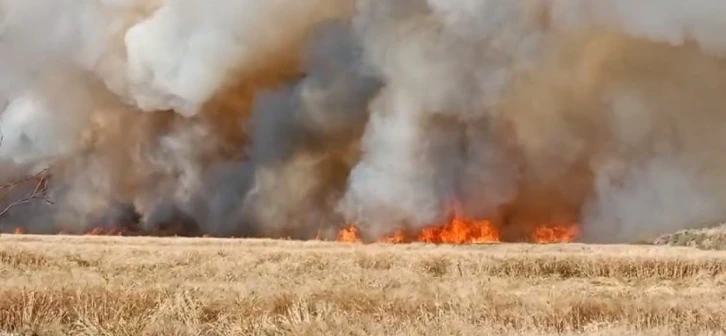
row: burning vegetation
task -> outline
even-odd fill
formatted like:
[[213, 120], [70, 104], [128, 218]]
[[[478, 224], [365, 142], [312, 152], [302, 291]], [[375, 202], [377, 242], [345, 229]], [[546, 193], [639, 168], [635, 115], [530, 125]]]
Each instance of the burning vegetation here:
[[[400, 229], [377, 239], [377, 243], [400, 244], [418, 242], [438, 244], [464, 244], [497, 243], [501, 239], [499, 230], [490, 220], [477, 220], [456, 216], [445, 223], [424, 227], [420, 232], [412, 232]], [[140, 228], [137, 221], [117, 224], [107, 223], [93, 226], [80, 233], [86, 235], [111, 236], [164, 236], [211, 237], [211, 235], [201, 232], [197, 226], [188, 222], [179, 222], [152, 229]], [[574, 241], [578, 234], [578, 225], [573, 223], [568, 225], [543, 225], [535, 227], [528, 239], [521, 239], [525, 241], [539, 243], [565, 243]], [[363, 242], [359, 234], [359, 229], [354, 224], [340, 228], [336, 240], [341, 242], [358, 243]], [[13, 234], [25, 234], [26, 230], [22, 227], [14, 227]], [[74, 233], [61, 230], [57, 234], [72, 234]], [[318, 234], [314, 239], [318, 240], [322, 239]]]
[[[634, 240], [726, 218], [726, 160], [722, 158], [726, 75], [726, 39], [721, 38], [726, 7], [707, 0], [691, 0], [688, 5], [637, 3], [627, 0], [596, 2], [540, 0], [511, 1], [373, 0], [254, 1], [134, 0], [107, 2], [10, 0], [1, 3], [3, 37], [0, 41], [0, 130], [0, 180], [14, 187], [2, 189], [0, 232], [124, 235], [164, 235], [285, 238], [397, 243], [568, 242], [616, 242]], [[21, 179], [43, 170], [42, 179]]]
[[[456, 218], [445, 224], [425, 227], [419, 234], [409, 234], [402, 230], [398, 230], [377, 240], [378, 243], [399, 244], [418, 242], [441, 244], [469, 244], [492, 243], [500, 242], [500, 237], [497, 229], [489, 220], [472, 220]], [[188, 230], [178, 227], [170, 229], [153, 231], [146, 231], [135, 228], [113, 226], [111, 227], [95, 226], [82, 234], [105, 236], [115, 235], [120, 236], [195, 236], [213, 237], [209, 234], [190, 235]], [[566, 243], [574, 241], [577, 237], [578, 227], [574, 225], [546, 225], [538, 227], [532, 233], [530, 242], [539, 243]], [[340, 230], [336, 241], [354, 243], [362, 242], [356, 226], [351, 225]], [[25, 228], [17, 227], [13, 230], [13, 234], [26, 234]], [[70, 234], [67, 232], [61, 231], [57, 234]]]

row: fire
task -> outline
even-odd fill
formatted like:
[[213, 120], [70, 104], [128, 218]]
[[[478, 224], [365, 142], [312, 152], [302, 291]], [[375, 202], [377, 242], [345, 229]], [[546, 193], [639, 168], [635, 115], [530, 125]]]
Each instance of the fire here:
[[[418, 242], [441, 244], [467, 244], [500, 242], [501, 234], [500, 229], [493, 221], [485, 219], [475, 219], [466, 217], [457, 202], [453, 200], [451, 204], [452, 218], [445, 222], [426, 227], [417, 232], [413, 232], [400, 229], [377, 240], [381, 243], [396, 244]], [[579, 226], [575, 223], [568, 224], [544, 224], [536, 226], [531, 230], [529, 241], [536, 243], [565, 243], [574, 241], [579, 236]], [[362, 242], [358, 226], [349, 224], [339, 231], [337, 240], [343, 242]]]
[[578, 225], [543, 225], [535, 228], [532, 234], [533, 241], [539, 243], [561, 243], [570, 242], [576, 239], [579, 233]]
[[347, 227], [340, 230], [338, 236], [338, 241], [345, 242], [359, 242], [361, 241], [358, 235], [358, 228], [352, 225]]
[[379, 242], [392, 244], [401, 243], [405, 243], [409, 241], [406, 234], [404, 230], [399, 229], [392, 234], [383, 238], [379, 239]]
[[[377, 241], [383, 243], [395, 244], [417, 242], [459, 244], [495, 242], [499, 242], [499, 232], [492, 222], [487, 220], [479, 220], [469, 219], [462, 217], [455, 217], [444, 224], [430, 226], [422, 230], [418, 233], [411, 234], [401, 229], [397, 230], [391, 234], [381, 238]], [[354, 225], [349, 225], [339, 231], [338, 237], [338, 241], [345, 242], [360, 242], [359, 229]]]
[[[408, 234], [403, 230], [398, 230], [391, 234], [381, 238], [377, 241], [381, 243], [395, 244], [415, 242], [420, 242], [440, 244], [460, 244], [491, 243], [500, 241], [500, 233], [497, 227], [489, 220], [480, 220], [457, 217], [443, 224], [427, 227], [416, 234]], [[537, 243], [565, 243], [574, 241], [580, 232], [577, 224], [559, 225], [546, 224], [535, 227], [531, 235], [531, 241]], [[343, 242], [361, 242], [358, 226], [349, 225], [339, 231], [337, 240]]]
[[[62, 235], [74, 235], [97, 236], [141, 236], [156, 237], [181, 236], [179, 227], [172, 227], [167, 230], [143, 230], [135, 226], [105, 225], [95, 225], [97, 226], [92, 226], [80, 232], [64, 229], [60, 229], [55, 234]], [[14, 234], [27, 234], [26, 230], [22, 227], [16, 227], [13, 231]], [[213, 234], [207, 233], [201, 233], [192, 236], [208, 238], [215, 236]]]
[[418, 235], [418, 240], [423, 242], [436, 243], [463, 244], [470, 243], [498, 242], [500, 235], [498, 229], [489, 220], [476, 220], [459, 217], [455, 217], [454, 219], [442, 226], [438, 226], [426, 228]]
[[86, 235], [103, 236], [119, 235], [123, 235], [124, 231], [121, 229], [115, 227], [111, 228], [105, 228], [98, 226], [92, 228], [86, 232]]
[[[433, 225], [422, 229], [418, 233], [399, 229], [390, 234], [378, 239], [378, 242], [388, 244], [400, 244], [418, 242], [441, 244], [461, 244], [492, 243], [500, 241], [500, 230], [492, 221], [484, 219], [470, 219], [456, 214], [452, 219], [442, 224]], [[536, 243], [565, 243], [574, 241], [579, 235], [579, 226], [575, 224], [544, 224], [534, 227], [531, 232], [530, 241]], [[141, 235], [160, 236], [168, 236], [170, 233], [160, 232], [136, 232], [128, 228], [109, 226], [97, 226], [89, 228], [84, 234], [96, 236], [137, 236]], [[341, 242], [358, 243], [362, 242], [359, 228], [354, 225], [349, 225], [339, 230], [337, 240]], [[12, 231], [16, 234], [26, 234], [25, 228], [17, 227]], [[205, 234], [201, 237], [212, 237], [212, 235]], [[320, 231], [316, 238], [320, 240]], [[63, 230], [58, 234], [66, 234]]]

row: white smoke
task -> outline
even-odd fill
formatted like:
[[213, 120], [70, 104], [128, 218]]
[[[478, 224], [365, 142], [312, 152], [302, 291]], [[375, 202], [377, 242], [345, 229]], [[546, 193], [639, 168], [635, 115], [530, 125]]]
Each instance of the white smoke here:
[[641, 167], [631, 167], [625, 176], [620, 173], [613, 174], [606, 171], [599, 171], [595, 182], [597, 191], [591, 204], [585, 207], [583, 220], [586, 224], [583, 238], [588, 241], [601, 242], [618, 242], [651, 238], [656, 235], [679, 230], [685, 227], [702, 225], [717, 221], [725, 215], [721, 204], [706, 193], [696, 172], [689, 171], [689, 167], [666, 157], [657, 157]]
[[[244, 0], [46, 0], [40, 1], [2, 0], [0, 10], [0, 116], [2, 173], [19, 166], [62, 162], [50, 194], [61, 199], [50, 214], [68, 223], [82, 218], [131, 217], [123, 215], [100, 216], [105, 207], [127, 209], [113, 204], [134, 204], [149, 227], [175, 221], [195, 222], [203, 231], [223, 235], [253, 235], [309, 237], [322, 228], [356, 223], [365, 236], [376, 237], [402, 227], [417, 229], [445, 219], [454, 200], [466, 216], [493, 218], [503, 228], [572, 215], [580, 218], [584, 240], [620, 241], [644, 234], [651, 235], [721, 218], [726, 198], [719, 152], [726, 140], [720, 135], [726, 120], [720, 116], [726, 66], [721, 58], [726, 50], [726, 3], [706, 0], [681, 1], [469, 0], [362, 0], [266, 1]], [[24, 217], [18, 208], [12, 218]]]
[[230, 1], [220, 0], [210, 1], [177, 0], [166, 2], [153, 16], [129, 29], [124, 37], [128, 55], [128, 76], [130, 84], [129, 94], [135, 104], [142, 109], [151, 111], [172, 109], [186, 116], [195, 115], [199, 108], [214, 92], [223, 80], [225, 75], [240, 59], [246, 51], [257, 47], [251, 37], [262, 33], [253, 28], [262, 20], [267, 20], [270, 14], [263, 11], [272, 7], [266, 3], [251, 1]]
[[722, 54], [726, 49], [723, 37], [719, 34], [726, 26], [723, 14], [726, 10], [726, 4], [720, 1], [700, 0], [685, 2], [674, 0], [661, 1], [657, 0], [649, 0], [636, 2], [624, 0], [604, 0], [585, 2], [573, 0], [553, 0], [551, 10], [552, 21], [555, 25], [569, 29], [576, 29], [593, 25], [605, 25], [632, 36], [645, 38], [653, 41], [666, 43], [676, 46], [681, 46], [688, 42], [696, 42], [705, 52]]
[[125, 36], [128, 59], [129, 96], [138, 107], [148, 111], [172, 109], [186, 117], [197, 114], [202, 104], [209, 100], [226, 78], [228, 74], [240, 64], [252, 64], [259, 55], [265, 52], [270, 41], [278, 41], [290, 32], [285, 29], [294, 28], [295, 24], [286, 20], [313, 16], [315, 11], [326, 5], [325, 0], [301, 1], [274, 0], [268, 1], [242, 0], [213, 0], [209, 1], [189, 0], [168, 0], [151, 17], [129, 29]]
[[0, 150], [0, 156], [10, 158], [18, 164], [34, 163], [46, 160], [50, 160], [71, 150], [74, 143], [79, 140], [79, 135], [84, 126], [92, 107], [93, 98], [89, 96], [92, 90], [77, 81], [73, 81], [74, 76], [67, 73], [56, 73], [55, 82], [47, 83], [41, 87], [37, 86], [33, 91], [28, 91], [12, 99], [0, 117], [0, 132], [2, 139]]
[[[559, 48], [562, 37], [584, 31], [605, 29], [628, 36], [681, 47], [693, 41], [707, 54], [720, 53], [726, 41], [718, 35], [724, 22], [725, 7], [710, 1], [686, 4], [682, 2], [580, 1], [535, 1], [509, 2], [478, 0], [453, 2], [430, 0], [427, 7], [423, 1], [378, 2], [359, 1], [360, 14], [354, 20], [366, 46], [367, 59], [386, 81], [386, 95], [375, 106], [364, 140], [362, 160], [352, 172], [349, 189], [343, 204], [344, 210], [357, 221], [390, 231], [397, 225], [425, 226], [440, 220], [450, 193], [464, 197], [465, 211], [475, 215], [486, 214], [517, 197], [516, 184], [523, 183], [514, 165], [499, 155], [500, 149], [488, 139], [490, 131], [483, 127], [475, 133], [463, 133], [463, 126], [440, 137], [458, 121], [507, 119], [498, 106], [512, 79], [544, 65], [542, 57], [549, 48]], [[709, 195], [683, 169], [669, 168], [632, 171], [625, 186], [603, 184], [607, 176], [600, 167], [594, 166], [594, 194], [582, 192], [576, 197], [589, 198], [601, 205], [584, 207], [585, 239], [605, 241], [621, 240], [639, 233], [657, 234], [685, 225], [712, 220], [723, 214], [717, 210], [713, 194]], [[569, 106], [559, 106], [545, 123], [533, 124], [530, 159], [523, 164], [536, 172], [549, 171], [546, 175], [537, 175], [540, 179], [557, 177], [564, 194], [572, 194], [562, 173], [584, 155], [595, 155], [587, 145], [590, 135], [581, 136], [569, 132], [566, 127], [581, 127], [587, 124], [570, 125], [563, 113]], [[649, 117], [639, 106], [647, 103], [634, 98], [629, 106], [618, 106], [595, 113], [614, 113], [618, 124], [612, 126], [614, 146], [643, 146], [634, 137], [652, 137], [664, 127], [682, 128], [682, 132], [698, 132], [699, 125], [672, 124], [657, 113]], [[466, 156], [452, 144], [457, 139], [463, 147], [481, 144], [487, 149], [476, 157]], [[488, 156], [493, 160], [484, 165], [476, 164]], [[444, 145], [447, 156], [436, 155]], [[522, 118], [536, 117], [537, 113], [525, 113]], [[584, 70], [582, 76], [601, 75]], [[660, 163], [661, 158], [655, 153], [651, 158]], [[602, 101], [590, 100], [588, 104], [599, 105]], [[549, 160], [554, 154], [564, 160]], [[549, 134], [547, 138], [540, 137], [536, 133]], [[535, 110], [542, 106], [526, 105]], [[597, 57], [622, 56], [602, 54]], [[476, 173], [466, 166], [481, 170]]]

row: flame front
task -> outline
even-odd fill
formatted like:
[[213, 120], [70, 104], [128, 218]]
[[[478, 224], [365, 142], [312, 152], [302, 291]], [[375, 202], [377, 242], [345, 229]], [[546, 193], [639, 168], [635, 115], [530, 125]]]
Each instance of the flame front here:
[[457, 217], [442, 226], [429, 227], [424, 229], [418, 236], [418, 240], [423, 242], [436, 243], [462, 244], [471, 243], [498, 242], [500, 237], [498, 229], [489, 220], [475, 220]]
[[[456, 216], [444, 224], [433, 225], [414, 233], [399, 229], [377, 240], [381, 243], [400, 244], [418, 242], [441, 244], [461, 244], [492, 243], [500, 241], [500, 231], [490, 220], [478, 219], [472, 219]], [[575, 224], [546, 224], [535, 227], [531, 233], [531, 241], [537, 243], [565, 243], [574, 241], [579, 236], [579, 226]], [[339, 230], [337, 240], [341, 242], [358, 243], [362, 242], [359, 228], [354, 225], [349, 225]], [[141, 235], [121, 228], [113, 227], [105, 228], [100, 226], [96, 226], [86, 230], [85, 235]], [[20, 227], [15, 227], [14, 234], [26, 234], [25, 230]], [[320, 240], [320, 232], [315, 238]], [[150, 235], [160, 235], [160, 232], [155, 233]], [[59, 234], [66, 234], [62, 230]], [[212, 235], [204, 235], [205, 238]]]
[[122, 229], [114, 227], [110, 228], [106, 228], [98, 226], [94, 227], [93, 227], [85, 233], [86, 235], [103, 236], [120, 235], [124, 235], [124, 231]]
[[539, 243], [560, 243], [571, 242], [575, 240], [579, 234], [579, 229], [577, 225], [543, 225], [535, 228], [532, 234], [533, 241]]
[[[379, 239], [378, 242], [393, 244], [420, 242], [440, 244], [467, 244], [500, 242], [500, 231], [490, 220], [480, 219], [471, 219], [456, 216], [447, 223], [427, 227], [414, 234], [407, 234], [405, 230], [400, 229]], [[579, 234], [579, 226], [575, 224], [546, 224], [535, 227], [531, 234], [531, 241], [535, 243], [566, 243], [574, 241]], [[337, 240], [341, 242], [349, 242], [354, 243], [362, 241], [359, 234], [359, 228], [354, 225], [348, 225], [339, 231]]]
[[[401, 243], [420, 242], [433, 243], [456, 244], [498, 242], [500, 237], [498, 229], [488, 220], [479, 220], [469, 219], [462, 217], [456, 217], [446, 223], [427, 227], [417, 233], [411, 234], [407, 234], [405, 230], [400, 229], [390, 234], [379, 239], [378, 242], [396, 244]], [[338, 241], [345, 242], [360, 242], [359, 229], [354, 225], [349, 225], [339, 231], [338, 236]]]
[[338, 234], [338, 241], [345, 242], [359, 242], [361, 241], [358, 234], [358, 228], [352, 225], [347, 227], [340, 230]]

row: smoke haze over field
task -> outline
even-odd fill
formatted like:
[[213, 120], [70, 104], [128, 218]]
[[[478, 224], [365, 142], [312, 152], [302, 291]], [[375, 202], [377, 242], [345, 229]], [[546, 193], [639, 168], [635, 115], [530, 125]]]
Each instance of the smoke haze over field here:
[[[179, 222], [200, 234], [333, 239], [340, 228], [355, 222], [364, 238], [373, 239], [400, 229], [417, 230], [445, 220], [454, 208], [463, 217], [492, 219], [506, 240], [519, 240], [533, 227], [546, 223], [579, 223], [583, 242], [625, 242], [726, 218], [726, 161], [719, 152], [726, 146], [726, 2], [704, 1], [447, 0], [203, 0], [1, 0], [0, 5], [0, 156], [0, 177], [7, 183], [52, 165], [47, 197], [55, 203], [29, 202], [13, 207], [0, 221], [0, 232], [23, 226], [29, 233], [84, 232], [94, 226], [136, 222], [153, 231]], [[0, 209], [29, 193], [36, 185], [28, 182], [7, 192]]]

